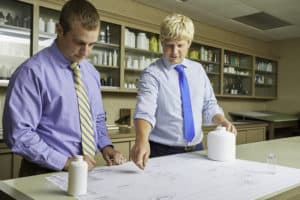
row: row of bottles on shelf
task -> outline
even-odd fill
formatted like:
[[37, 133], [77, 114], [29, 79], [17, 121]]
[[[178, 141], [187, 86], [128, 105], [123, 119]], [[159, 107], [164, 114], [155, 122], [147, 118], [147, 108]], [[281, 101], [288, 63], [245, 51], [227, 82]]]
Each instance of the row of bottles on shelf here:
[[224, 64], [228, 64], [232, 65], [239, 66], [240, 62], [240, 60], [239, 56], [225, 53], [224, 56]]
[[129, 89], [136, 89], [138, 85], [139, 79], [138, 78], [134, 80], [136, 81], [125, 80], [124, 84], [124, 88]]
[[15, 16], [14, 16], [9, 12], [8, 11], [5, 17], [4, 12], [5, 11], [0, 11], [0, 25], [7, 24], [5, 25], [10, 25], [19, 27], [30, 28], [31, 26], [31, 17], [29, 16], [23, 16], [15, 14]]
[[159, 39], [154, 35], [151, 36], [150, 39], [147, 37], [146, 33], [142, 32], [139, 32], [136, 37], [136, 33], [131, 31], [128, 31], [130, 30], [126, 28], [125, 31], [125, 45], [126, 47], [135, 48], [146, 50], [149, 50], [157, 53], [162, 52], [162, 49], [161, 44]]
[[256, 65], [256, 70], [260, 71], [271, 72], [273, 71], [273, 67], [271, 62], [267, 62], [261, 61], [262, 62], [257, 62]]
[[118, 67], [118, 55], [117, 50], [109, 51], [111, 50], [96, 50], [98, 51], [93, 51], [93, 52], [90, 57], [92, 64], [97, 65], [103, 65], [112, 67]]
[[224, 67], [224, 73], [234, 74], [244, 76], [248, 76], [250, 75], [249, 71], [245, 71], [243, 70], [237, 69], [234, 67], [228, 66], [230, 67]]
[[108, 24], [105, 28], [105, 30], [101, 30], [99, 36], [99, 41], [103, 43], [111, 43], [111, 32], [110, 27]]
[[142, 56], [128, 56], [130, 55], [126, 56], [126, 68], [129, 69], [137, 69], [142, 70], [149, 66], [152, 62], [153, 62], [158, 58], [153, 58]]
[[189, 58], [197, 60], [212, 62], [218, 62], [218, 56], [217, 52], [214, 51], [210, 49], [208, 49], [203, 46], [201, 46], [199, 50], [194, 49], [190, 50], [189, 54]]
[[272, 85], [273, 83], [273, 78], [264, 76], [265, 75], [257, 74], [256, 73], [255, 79], [255, 83], [257, 84], [261, 84]]
[[56, 23], [51, 17], [47, 22], [46, 24], [45, 20], [41, 17], [39, 19], [39, 32], [45, 32], [53, 34], [55, 34], [55, 27]]
[[111, 77], [113, 76], [108, 76], [106, 77], [101, 77], [100, 81], [102, 86], [114, 86], [115, 84], [115, 80]]
[[214, 72], [218, 72], [218, 69], [215, 68], [214, 64], [210, 64], [212, 63], [208, 64], [202, 64], [202, 65], [206, 72], [210, 73]]
[[225, 94], [240, 95], [248, 95], [249, 91], [245, 88], [244, 89], [244, 85], [241, 79], [234, 79], [228, 78], [230, 79], [225, 79], [224, 84], [224, 92]]

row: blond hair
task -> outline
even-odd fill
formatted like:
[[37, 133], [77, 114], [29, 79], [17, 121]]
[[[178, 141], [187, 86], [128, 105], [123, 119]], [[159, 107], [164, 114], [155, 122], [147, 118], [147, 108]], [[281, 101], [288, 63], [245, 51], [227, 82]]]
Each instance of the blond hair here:
[[193, 40], [194, 32], [194, 26], [193, 22], [189, 17], [179, 14], [173, 13], [175, 14], [168, 15], [163, 21], [160, 26], [160, 39], [163, 43], [166, 40], [179, 40], [183, 39], [191, 41]]

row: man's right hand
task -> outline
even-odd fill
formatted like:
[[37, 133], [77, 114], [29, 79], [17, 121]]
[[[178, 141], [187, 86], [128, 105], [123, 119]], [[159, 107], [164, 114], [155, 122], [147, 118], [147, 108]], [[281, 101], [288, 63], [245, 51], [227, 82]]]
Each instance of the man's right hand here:
[[145, 167], [150, 155], [150, 145], [148, 141], [144, 142], [140, 142], [136, 141], [135, 145], [132, 147], [131, 152], [131, 157], [133, 161], [139, 168], [143, 170]]
[[[89, 156], [85, 155], [84, 154], [83, 159], [86, 161], [88, 165], [88, 170], [91, 171], [96, 165], [96, 160], [95, 162], [94, 158], [90, 158]], [[70, 165], [73, 160], [75, 160], [75, 157], [70, 157], [69, 159], [68, 157], [66, 164], [65, 162], [64, 170], [67, 171], [69, 170]]]

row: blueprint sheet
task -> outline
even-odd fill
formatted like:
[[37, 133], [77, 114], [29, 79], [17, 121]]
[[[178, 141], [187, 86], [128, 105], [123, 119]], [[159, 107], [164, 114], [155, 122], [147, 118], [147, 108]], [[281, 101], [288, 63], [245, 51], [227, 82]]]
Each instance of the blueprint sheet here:
[[[226, 199], [235, 200], [239, 200], [256, 199], [272, 193], [300, 183], [300, 169], [285, 167], [277, 165], [275, 168], [269, 164], [243, 160], [238, 160], [227, 162], [221, 162], [209, 160], [206, 156], [201, 155], [197, 153], [191, 153], [187, 154], [180, 154], [150, 159], [144, 171], [137, 168], [132, 162], [128, 162], [122, 165], [107, 167], [98, 167], [89, 173], [88, 180], [88, 194], [77, 197], [81, 200], [197, 200], [201, 199], [212, 200], [222, 200]], [[63, 172], [51, 176], [46, 178], [51, 182], [57, 185], [63, 190], [67, 191], [67, 186], [68, 174]]]

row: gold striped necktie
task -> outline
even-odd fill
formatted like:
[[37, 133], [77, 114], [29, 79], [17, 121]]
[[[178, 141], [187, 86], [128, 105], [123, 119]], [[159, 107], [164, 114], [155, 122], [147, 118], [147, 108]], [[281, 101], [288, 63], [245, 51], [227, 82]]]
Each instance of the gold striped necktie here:
[[93, 158], [95, 154], [96, 149], [95, 145], [94, 134], [92, 123], [92, 119], [90, 109], [89, 102], [86, 90], [82, 81], [80, 70], [78, 63], [74, 62], [75, 63], [72, 63], [70, 67], [73, 71], [74, 75], [74, 84], [77, 97], [79, 113], [80, 118], [80, 122], [82, 141], [82, 150], [84, 155], [87, 155]]

